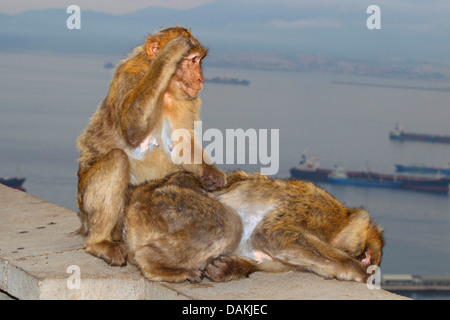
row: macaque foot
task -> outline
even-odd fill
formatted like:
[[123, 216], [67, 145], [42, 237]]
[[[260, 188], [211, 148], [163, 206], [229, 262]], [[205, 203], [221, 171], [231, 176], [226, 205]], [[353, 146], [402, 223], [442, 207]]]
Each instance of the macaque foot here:
[[240, 260], [227, 256], [220, 256], [214, 259], [207, 264], [204, 271], [204, 275], [210, 280], [214, 282], [224, 282], [247, 277], [251, 272]]
[[85, 248], [87, 252], [102, 259], [107, 263], [112, 266], [126, 266], [126, 255], [127, 257], [126, 251], [122, 244], [106, 240], [90, 245]]

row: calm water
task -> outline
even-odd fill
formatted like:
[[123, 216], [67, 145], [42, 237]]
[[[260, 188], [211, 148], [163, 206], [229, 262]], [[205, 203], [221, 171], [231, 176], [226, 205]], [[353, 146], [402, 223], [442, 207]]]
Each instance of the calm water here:
[[[280, 129], [280, 160], [279, 177], [288, 177], [290, 168], [296, 164], [304, 150], [321, 159], [321, 167], [330, 168], [337, 162], [352, 170], [368, 168], [374, 171], [394, 172], [396, 162], [420, 162], [442, 166], [450, 160], [450, 145], [415, 143], [393, 143], [388, 138], [388, 133], [398, 121], [412, 131], [450, 134], [450, 93], [331, 84], [332, 80], [399, 84], [415, 86], [449, 86], [449, 83], [436, 83], [413, 81], [246, 70], [222, 69], [206, 67], [206, 77], [223, 76], [243, 78], [251, 81], [250, 86], [221, 85], [208, 83], [203, 91], [203, 129], [217, 128], [224, 132], [228, 128]], [[85, 56], [58, 56], [10, 54], [0, 54], [0, 176], [15, 176], [18, 170], [27, 180], [24, 185], [28, 193], [75, 210], [77, 158], [76, 139], [107, 92], [112, 72], [103, 68], [104, 62], [115, 61], [123, 57]], [[381, 268], [384, 273], [433, 274], [450, 274], [450, 201], [448, 196], [399, 191], [323, 184], [325, 188], [349, 206], [364, 206], [385, 229], [386, 242], [384, 259]], [[221, 168], [259, 169], [258, 166], [236, 166], [228, 165]]]

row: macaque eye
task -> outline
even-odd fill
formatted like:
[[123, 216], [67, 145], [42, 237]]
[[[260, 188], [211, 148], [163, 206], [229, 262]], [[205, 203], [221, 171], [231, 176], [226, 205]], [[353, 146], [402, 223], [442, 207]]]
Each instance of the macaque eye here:
[[194, 56], [194, 57], [190, 59], [190, 61], [192, 64], [196, 64], [197, 63], [201, 60], [200, 57], [201, 56]]

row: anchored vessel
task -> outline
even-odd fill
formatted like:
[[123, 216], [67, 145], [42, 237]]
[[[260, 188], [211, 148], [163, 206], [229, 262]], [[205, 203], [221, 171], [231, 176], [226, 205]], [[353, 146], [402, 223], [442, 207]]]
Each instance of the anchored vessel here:
[[22, 185], [26, 179], [24, 178], [4, 178], [0, 177], [0, 184], [1, 184], [20, 190], [25, 191], [25, 190], [22, 186]]
[[448, 165], [444, 167], [430, 166], [418, 164], [405, 165], [401, 164], [395, 164], [397, 173], [398, 172], [414, 172], [428, 174], [439, 174], [450, 175], [450, 162]]
[[434, 178], [409, 176], [392, 174], [386, 174], [367, 171], [346, 171], [343, 167], [335, 166], [334, 170], [328, 169], [320, 168], [320, 163], [318, 159], [313, 157], [307, 159], [304, 154], [301, 160], [297, 166], [290, 169], [291, 177], [316, 182], [324, 182], [351, 185], [371, 187], [392, 188], [448, 194], [450, 178]]
[[406, 141], [406, 140], [413, 141], [431, 142], [440, 143], [450, 143], [450, 136], [433, 134], [427, 134], [407, 132], [405, 130], [400, 124], [396, 124], [395, 128], [389, 132], [389, 136], [391, 140]]

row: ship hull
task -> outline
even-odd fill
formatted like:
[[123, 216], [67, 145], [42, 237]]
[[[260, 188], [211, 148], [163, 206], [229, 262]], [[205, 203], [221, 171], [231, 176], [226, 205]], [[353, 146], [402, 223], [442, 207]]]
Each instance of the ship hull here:
[[402, 186], [403, 182], [401, 181], [384, 182], [381, 180], [377, 181], [371, 180], [361, 180], [355, 179], [341, 178], [329, 177], [328, 180], [329, 182], [334, 183], [347, 185], [364, 186], [369, 187], [390, 188], [398, 188]]
[[347, 176], [346, 178], [338, 178], [331, 176], [332, 170], [319, 168], [315, 170], [302, 170], [297, 168], [293, 168], [290, 170], [292, 179], [293, 178], [315, 182], [324, 182], [349, 185], [371, 187], [390, 188], [428, 192], [443, 194], [448, 194], [449, 190], [449, 185], [450, 179], [446, 178], [435, 179], [431, 178], [413, 177], [400, 175], [384, 174], [361, 171], [350, 171], [346, 172]]
[[6, 186], [23, 191], [25, 191], [25, 190], [22, 186], [25, 180], [25, 178], [7, 178], [9, 179], [4, 178], [0, 178], [0, 184], [6, 185]]
[[291, 168], [293, 169], [290, 169], [291, 177], [294, 178], [308, 181], [317, 182], [328, 182], [328, 178], [332, 170], [325, 169], [307, 170], [303, 170], [295, 168]]
[[396, 171], [399, 172], [414, 172], [428, 174], [433, 174], [440, 173], [448, 175], [450, 175], [450, 169], [446, 168], [439, 168], [420, 166], [409, 166], [398, 164], [396, 164]]
[[390, 137], [391, 140], [404, 141], [419, 141], [423, 142], [442, 143], [450, 144], [450, 136], [434, 135], [425, 134], [407, 133], [390, 133], [389, 137]]
[[440, 179], [433, 179], [428, 181], [421, 179], [408, 178], [403, 180], [405, 182], [402, 186], [403, 189], [410, 190], [429, 192], [445, 194], [448, 194], [449, 190], [449, 179], [444, 178]]

